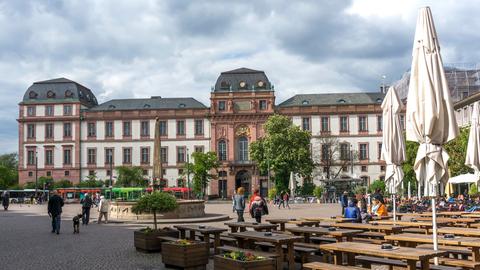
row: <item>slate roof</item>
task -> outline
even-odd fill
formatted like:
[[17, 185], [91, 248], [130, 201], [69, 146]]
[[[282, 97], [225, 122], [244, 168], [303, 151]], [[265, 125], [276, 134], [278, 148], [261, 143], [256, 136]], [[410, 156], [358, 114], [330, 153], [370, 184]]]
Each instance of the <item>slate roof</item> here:
[[202, 103], [193, 98], [167, 98], [153, 97], [151, 98], [127, 99], [115, 99], [108, 101], [90, 109], [89, 111], [98, 111], [133, 110], [140, 110], [163, 109], [206, 109], [207, 107]]
[[377, 104], [381, 104], [385, 95], [385, 94], [378, 92], [364, 92], [362, 93], [338, 93], [316, 94], [302, 94], [296, 95], [286, 100], [278, 105], [280, 107], [305, 106], [339, 105], [344, 104], [344, 105]]
[[75, 101], [79, 101], [83, 104], [89, 107], [95, 106], [98, 104], [96, 98], [91, 90], [84, 86], [74, 81], [64, 78], [56, 78], [56, 79], [34, 82], [26, 91], [23, 98], [23, 103], [27, 103], [40, 102], [38, 101], [57, 103], [61, 101], [68, 102]]
[[[239, 68], [234, 70], [223, 72], [221, 73], [216, 82], [214, 90], [216, 92], [241, 91], [254, 91], [271, 90], [271, 84], [263, 70], [262, 71], [245, 68]], [[239, 86], [241, 82], [246, 82], [244, 87]], [[258, 82], [262, 82], [263, 84], [261, 87]]]

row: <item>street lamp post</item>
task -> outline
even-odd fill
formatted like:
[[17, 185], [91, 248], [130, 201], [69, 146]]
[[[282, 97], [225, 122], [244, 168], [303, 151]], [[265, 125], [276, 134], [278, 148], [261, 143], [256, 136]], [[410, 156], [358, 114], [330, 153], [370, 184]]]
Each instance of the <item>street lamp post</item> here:
[[188, 198], [191, 199], [191, 190], [190, 177], [189, 173], [190, 175], [189, 167], [190, 169], [189, 160], [189, 150], [187, 146], [186, 150], [186, 154], [187, 154], [186, 158], [187, 162], [187, 178], [188, 194]]
[[112, 200], [113, 186], [113, 162], [111, 154], [109, 159], [110, 163], [109, 161], [110, 169], [110, 201]]
[[37, 195], [38, 189], [38, 160], [37, 151], [35, 151], [35, 196]]

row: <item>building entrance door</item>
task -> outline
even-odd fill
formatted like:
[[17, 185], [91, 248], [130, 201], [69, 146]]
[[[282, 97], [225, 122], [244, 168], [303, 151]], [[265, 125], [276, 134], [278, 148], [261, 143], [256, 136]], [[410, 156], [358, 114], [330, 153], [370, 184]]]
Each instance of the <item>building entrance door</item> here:
[[223, 199], [227, 198], [227, 180], [221, 179], [223, 180], [219, 180], [218, 183], [219, 196]]
[[251, 186], [250, 181], [251, 183], [251, 177], [248, 171], [245, 170], [241, 170], [236, 174], [235, 189], [239, 189], [237, 188], [242, 187], [245, 189], [245, 195], [247, 196], [250, 194], [251, 190]]

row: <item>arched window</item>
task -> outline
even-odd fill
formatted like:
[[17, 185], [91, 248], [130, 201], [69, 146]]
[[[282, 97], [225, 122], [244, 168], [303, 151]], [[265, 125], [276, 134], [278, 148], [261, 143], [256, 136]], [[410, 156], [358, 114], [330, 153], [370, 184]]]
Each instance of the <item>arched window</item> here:
[[238, 160], [241, 161], [247, 161], [248, 159], [248, 139], [245, 137], [240, 137], [238, 140]]
[[220, 161], [226, 161], [227, 159], [227, 146], [225, 141], [224, 140], [220, 140], [218, 143], [218, 157]]

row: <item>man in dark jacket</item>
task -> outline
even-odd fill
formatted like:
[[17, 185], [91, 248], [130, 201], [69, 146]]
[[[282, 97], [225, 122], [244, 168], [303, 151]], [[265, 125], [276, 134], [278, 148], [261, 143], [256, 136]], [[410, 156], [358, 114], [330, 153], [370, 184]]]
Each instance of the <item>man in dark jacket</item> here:
[[49, 215], [52, 219], [52, 233], [60, 234], [59, 233], [60, 229], [61, 219], [62, 207], [64, 206], [64, 202], [62, 198], [59, 196], [57, 191], [53, 191], [53, 195], [50, 199], [48, 203], [48, 213]]
[[2, 197], [2, 204], [4, 208], [5, 211], [7, 211], [9, 206], [10, 198], [8, 191], [4, 191]]
[[80, 202], [82, 206], [82, 224], [84, 225], [88, 225], [89, 221], [90, 214], [90, 210], [93, 204], [93, 201], [87, 192], [84, 197]]
[[341, 197], [342, 214], [343, 216], [345, 212], [345, 210], [348, 206], [348, 192], [346, 191], [344, 191], [343, 195]]

